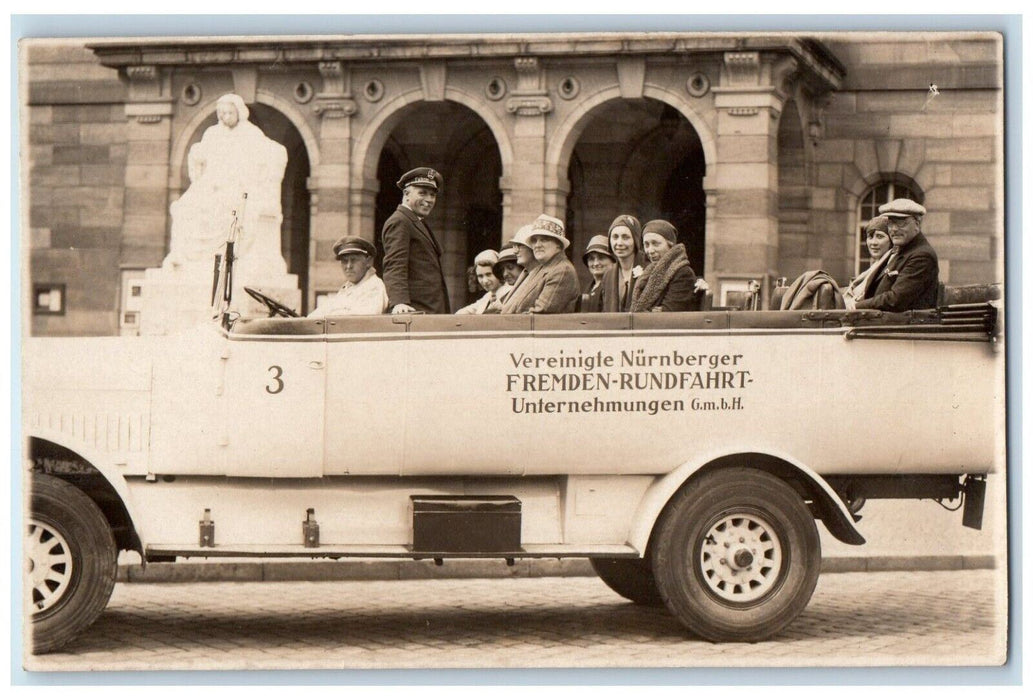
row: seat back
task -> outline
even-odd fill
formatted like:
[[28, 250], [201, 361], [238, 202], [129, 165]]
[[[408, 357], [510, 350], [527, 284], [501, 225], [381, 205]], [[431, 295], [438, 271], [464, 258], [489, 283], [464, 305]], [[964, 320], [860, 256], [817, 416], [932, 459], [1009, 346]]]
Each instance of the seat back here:
[[1002, 298], [1002, 291], [1000, 283], [947, 286], [940, 281], [937, 292], [937, 307], [961, 304], [984, 303]]

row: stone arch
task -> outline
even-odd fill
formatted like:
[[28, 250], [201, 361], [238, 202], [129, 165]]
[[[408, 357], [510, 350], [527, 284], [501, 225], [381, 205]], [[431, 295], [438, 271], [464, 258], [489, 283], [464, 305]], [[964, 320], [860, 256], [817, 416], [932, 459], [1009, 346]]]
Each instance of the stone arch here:
[[[424, 101], [423, 89], [416, 88], [402, 93], [386, 103], [365, 128], [355, 143], [353, 149], [351, 184], [353, 190], [363, 189], [365, 183], [376, 180], [376, 173], [381, 150], [392, 131], [405, 116], [405, 108], [415, 103]], [[445, 87], [445, 99], [467, 107], [486, 123], [494, 138], [500, 154], [503, 176], [509, 172], [514, 156], [508, 133], [501, 119], [493, 111], [485, 109], [483, 100], [455, 87]]]
[[[565, 175], [570, 157], [579, 138], [591, 120], [591, 112], [609, 101], [623, 99], [619, 86], [613, 85], [599, 91], [579, 102], [577, 106], [557, 127], [550, 138], [546, 151], [546, 189], [557, 189], [566, 179]], [[647, 82], [643, 89], [643, 97], [657, 100], [673, 107], [686, 119], [696, 132], [702, 144], [705, 163], [708, 168], [716, 163], [716, 143], [710, 128], [699, 113], [684, 99], [674, 91]]]
[[[189, 119], [175, 139], [171, 151], [168, 187], [172, 195], [180, 193], [185, 185], [182, 178], [183, 167], [188, 150], [199, 128], [215, 111], [219, 96], [210, 100]], [[285, 116], [298, 131], [306, 147], [311, 171], [315, 171], [320, 162], [319, 142], [315, 134], [303, 116], [290, 102], [267, 90], [261, 89], [256, 92], [256, 102], [272, 107]]]
[[880, 169], [873, 169], [866, 172], [857, 174], [845, 188], [848, 196], [852, 197], [855, 203], [871, 188], [884, 181], [891, 180], [925, 194], [929, 190], [922, 186], [918, 177], [919, 172], [911, 173], [904, 170], [888, 171]]
[[[397, 173], [385, 179], [385, 165], [394, 164], [401, 170], [421, 165], [431, 166], [444, 174], [445, 186], [427, 223], [434, 230], [442, 249], [442, 266], [454, 305], [461, 306], [467, 303], [465, 279], [470, 250], [497, 247], [501, 236], [502, 201], [501, 184], [503, 176], [513, 159], [510, 141], [501, 119], [491, 113], [486, 117], [482, 101], [460, 90], [446, 88], [444, 100], [427, 101], [422, 90], [413, 89], [394, 97], [358, 134], [353, 149], [349, 211], [351, 227], [370, 240], [376, 241], [383, 223], [398, 204], [397, 198], [390, 207], [383, 191], [389, 190], [397, 197], [401, 194], [393, 189]], [[428, 131], [424, 123], [432, 123], [436, 126]]]
[[[659, 218], [671, 221], [679, 231], [679, 242], [685, 243], [695, 268], [702, 272], [706, 263], [706, 218], [707, 202], [704, 185], [707, 163], [704, 141], [697, 130], [699, 115], [693, 111], [695, 124], [686, 117], [669, 93], [650, 88], [638, 99], [626, 99], [615, 86], [593, 94], [582, 104], [572, 106], [573, 110], [552, 133], [546, 152], [546, 189], [564, 197], [568, 234], [574, 246], [580, 249], [592, 235], [605, 231], [612, 216], [620, 211], [630, 211], [644, 220]], [[711, 151], [709, 157], [713, 168], [713, 142], [710, 138]]]

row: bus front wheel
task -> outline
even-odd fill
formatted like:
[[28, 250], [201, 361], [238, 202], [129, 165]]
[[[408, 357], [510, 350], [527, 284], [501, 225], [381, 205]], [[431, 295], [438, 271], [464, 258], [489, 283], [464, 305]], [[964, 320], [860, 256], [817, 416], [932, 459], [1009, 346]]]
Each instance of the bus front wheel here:
[[104, 609], [113, 590], [117, 564], [116, 546], [108, 523], [97, 505], [80, 490], [59, 479], [43, 474], [33, 474], [25, 546], [25, 593], [27, 616], [31, 619], [32, 649], [35, 654], [47, 653], [63, 646], [92, 624]]

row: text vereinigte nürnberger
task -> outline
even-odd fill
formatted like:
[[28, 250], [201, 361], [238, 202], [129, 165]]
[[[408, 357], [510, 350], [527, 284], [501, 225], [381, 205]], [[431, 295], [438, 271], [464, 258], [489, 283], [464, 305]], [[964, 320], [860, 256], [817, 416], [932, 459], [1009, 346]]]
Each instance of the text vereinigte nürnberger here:
[[729, 397], [718, 400], [704, 400], [698, 397], [701, 393], [724, 390], [742, 390], [754, 382], [750, 370], [745, 368], [744, 355], [739, 353], [694, 353], [681, 350], [650, 352], [640, 348], [615, 352], [560, 351], [550, 354], [508, 353], [512, 371], [506, 373], [505, 386], [514, 414], [639, 412], [651, 415], [666, 412], [692, 410], [738, 410], [742, 408], [742, 397]]

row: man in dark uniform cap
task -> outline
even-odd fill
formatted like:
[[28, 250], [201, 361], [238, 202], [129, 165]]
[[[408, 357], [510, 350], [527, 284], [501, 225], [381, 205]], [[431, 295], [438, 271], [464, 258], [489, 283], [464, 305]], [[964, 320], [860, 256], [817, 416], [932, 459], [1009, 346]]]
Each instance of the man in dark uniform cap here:
[[869, 284], [865, 298], [856, 301], [855, 307], [859, 309], [875, 309], [894, 312], [933, 308], [936, 304], [938, 281], [938, 259], [934, 250], [921, 232], [921, 221], [927, 209], [910, 199], [900, 198], [879, 207], [879, 213], [890, 219], [888, 230], [894, 248], [875, 285]]
[[442, 176], [431, 168], [421, 167], [406, 172], [396, 184], [403, 192], [402, 202], [385, 223], [380, 237], [383, 254], [383, 278], [387, 289], [390, 313], [409, 313], [415, 311], [438, 314], [450, 313], [448, 293], [440, 260], [442, 249], [425, 220], [433, 210], [438, 192], [443, 186]]

